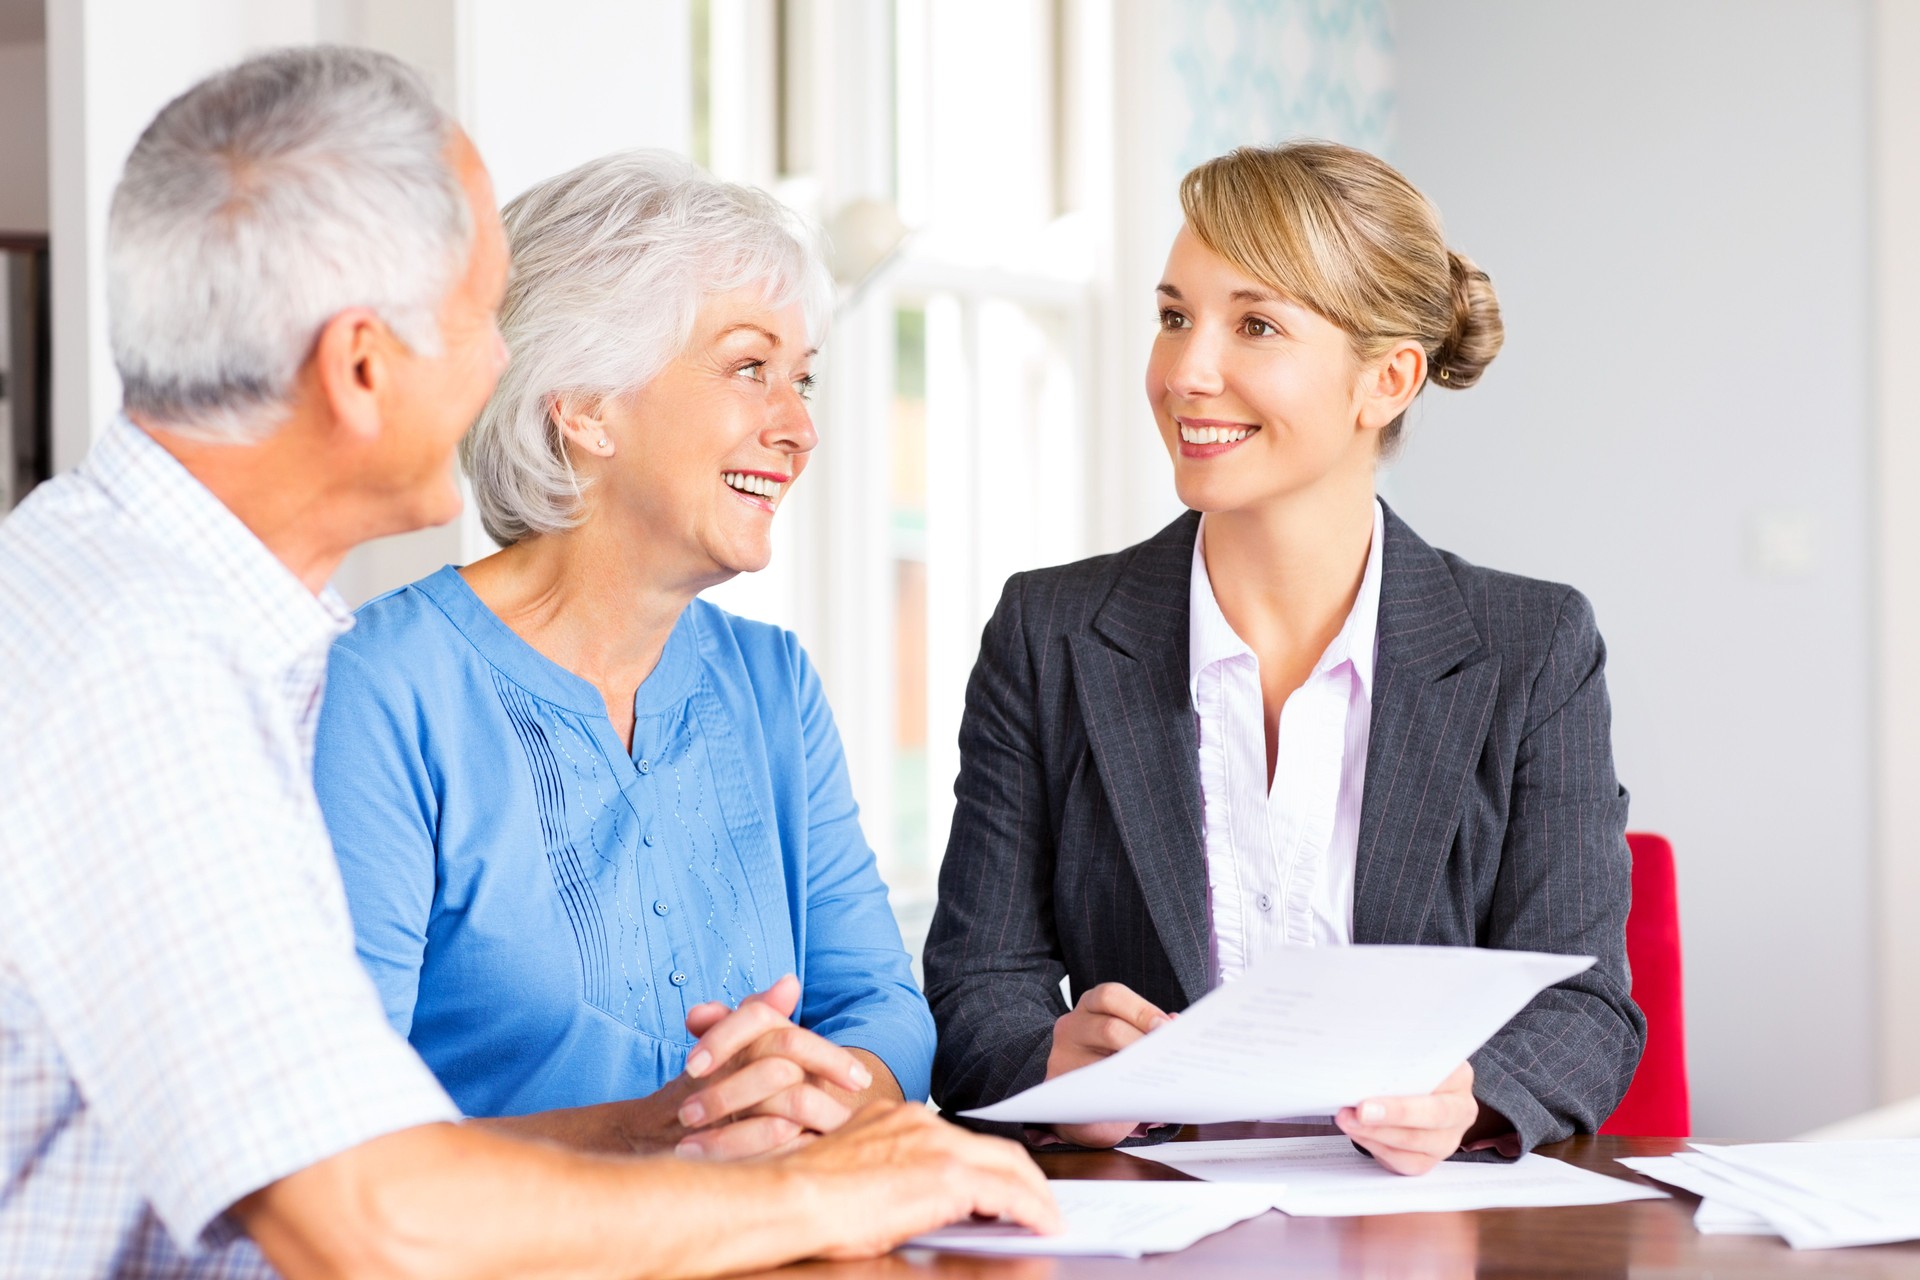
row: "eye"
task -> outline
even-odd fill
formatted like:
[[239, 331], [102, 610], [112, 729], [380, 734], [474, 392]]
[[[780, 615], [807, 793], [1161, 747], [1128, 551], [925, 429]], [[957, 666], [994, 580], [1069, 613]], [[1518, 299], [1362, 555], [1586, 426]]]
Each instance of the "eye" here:
[[765, 367], [765, 360], [752, 360], [735, 367], [733, 375], [738, 377], [743, 375], [751, 381], [764, 382], [763, 372]]
[[1159, 321], [1162, 331], [1175, 331], [1190, 328], [1190, 321], [1182, 313], [1170, 308], [1164, 308], [1159, 311]]
[[795, 379], [794, 387], [801, 399], [811, 401], [817, 382], [816, 376], [812, 374], [807, 374]]
[[1243, 331], [1250, 337], [1259, 338], [1277, 336], [1280, 332], [1277, 326], [1266, 320], [1257, 317], [1249, 316], [1243, 323]]

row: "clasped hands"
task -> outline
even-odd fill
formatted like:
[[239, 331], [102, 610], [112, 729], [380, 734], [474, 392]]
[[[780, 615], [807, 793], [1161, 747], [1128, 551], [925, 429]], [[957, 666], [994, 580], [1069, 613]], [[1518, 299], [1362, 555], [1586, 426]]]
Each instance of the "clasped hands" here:
[[790, 974], [732, 1009], [714, 1001], [690, 1009], [685, 1026], [697, 1038], [681, 1075], [654, 1094], [634, 1102], [634, 1147], [670, 1147], [682, 1157], [733, 1160], [785, 1152], [843, 1126], [874, 1084], [873, 1072], [857, 1055], [790, 1021], [801, 994], [799, 981]]
[[[1339, 1111], [1333, 1119], [1338, 1127], [1386, 1168], [1401, 1174], [1423, 1174], [1458, 1150], [1483, 1113], [1473, 1093], [1472, 1065], [1462, 1062], [1433, 1093], [1420, 1096], [1368, 1099]], [[1056, 1020], [1046, 1071], [1048, 1079], [1112, 1055], [1173, 1019], [1121, 983], [1103, 983], [1084, 992], [1074, 1008]], [[1058, 1125], [1054, 1130], [1064, 1139], [1086, 1147], [1111, 1147], [1123, 1139], [1137, 1127], [1129, 1122]]]

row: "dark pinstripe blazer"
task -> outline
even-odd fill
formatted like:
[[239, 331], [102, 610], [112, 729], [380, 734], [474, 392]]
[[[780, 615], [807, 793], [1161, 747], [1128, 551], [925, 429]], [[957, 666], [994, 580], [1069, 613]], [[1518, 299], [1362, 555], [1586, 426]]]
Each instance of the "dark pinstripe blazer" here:
[[[1209, 990], [1209, 919], [1195, 720], [1188, 690], [1188, 588], [1197, 516], [1189, 512], [1151, 539], [1116, 554], [1014, 576], [988, 626], [967, 693], [955, 814], [924, 962], [928, 993], [939, 1030], [932, 1096], [950, 1112], [1000, 1100], [1042, 1079], [1064, 975], [1074, 992], [1118, 980], [1167, 1010], [1182, 1009]], [[1596, 955], [1596, 967], [1539, 995], [1473, 1058], [1477, 1095], [1512, 1121], [1526, 1148], [1596, 1129], [1622, 1097], [1643, 1051], [1645, 1020], [1630, 998], [1623, 929], [1630, 893], [1626, 795], [1613, 773], [1603, 645], [1587, 602], [1575, 589], [1481, 569], [1431, 547], [1387, 511], [1370, 739], [1357, 853], [1353, 941], [1496, 947]]]

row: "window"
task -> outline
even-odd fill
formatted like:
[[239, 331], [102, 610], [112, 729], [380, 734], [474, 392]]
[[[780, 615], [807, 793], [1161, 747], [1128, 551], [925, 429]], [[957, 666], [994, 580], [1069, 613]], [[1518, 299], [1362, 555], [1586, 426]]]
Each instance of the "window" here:
[[[1025, 0], [708, 3], [696, 7], [696, 48], [705, 43], [704, 100], [694, 111], [716, 173], [765, 184], [830, 229], [842, 294], [815, 407], [823, 444], [782, 514], [774, 567], [711, 593], [718, 604], [795, 627], [822, 671], [846, 745], [865, 824], [915, 951], [948, 831], [965, 686], [984, 626], [1010, 573], [1087, 554], [1091, 540], [1091, 351], [1101, 229], [1079, 200], [1072, 157], [1084, 113], [1074, 109], [1075, 58], [1100, 59], [1099, 31], [1077, 32], [1075, 14], [1099, 7]], [[888, 218], [913, 229], [897, 248], [883, 242]], [[998, 68], [990, 92], [979, 83], [980, 67]]]

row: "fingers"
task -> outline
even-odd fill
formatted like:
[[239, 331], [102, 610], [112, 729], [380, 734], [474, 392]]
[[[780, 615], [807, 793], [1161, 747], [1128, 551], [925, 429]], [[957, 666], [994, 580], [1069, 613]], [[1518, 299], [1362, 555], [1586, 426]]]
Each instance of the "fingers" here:
[[778, 1011], [783, 1018], [791, 1019], [797, 1007], [801, 993], [801, 986], [795, 974], [786, 974], [764, 991], [748, 996], [742, 1003], [754, 1002], [767, 1004]]
[[1083, 1124], [1059, 1124], [1052, 1126], [1054, 1133], [1066, 1141], [1082, 1147], [1093, 1148], [1111, 1148], [1129, 1136], [1137, 1126], [1131, 1122], [1104, 1122]]
[[689, 1010], [685, 1023], [688, 1032], [697, 1038], [703, 1035], [725, 1017], [732, 1010], [721, 1002], [707, 1002], [696, 1006]]
[[966, 1155], [995, 1176], [978, 1188], [973, 1212], [984, 1216], [1005, 1217], [1043, 1233], [1058, 1232], [1063, 1225], [1058, 1208], [1043, 1175], [1028, 1153], [1011, 1141], [961, 1132], [960, 1137], [967, 1139], [969, 1148]]
[[1418, 1176], [1428, 1172], [1444, 1160], [1445, 1154], [1403, 1148], [1354, 1133], [1353, 1140], [1367, 1150], [1378, 1164], [1394, 1173], [1409, 1176]]
[[1471, 1092], [1473, 1076], [1471, 1065], [1463, 1062], [1429, 1095], [1367, 1099], [1348, 1110], [1356, 1122], [1369, 1128], [1447, 1129], [1457, 1126], [1464, 1132], [1478, 1116], [1478, 1103]]
[[1167, 1014], [1124, 985], [1117, 983], [1102, 983], [1086, 991], [1076, 1005], [1076, 1011], [1103, 1015], [1120, 1020], [1143, 1034], [1171, 1021]]
[[784, 1057], [769, 1057], [755, 1061], [695, 1092], [684, 1100], [677, 1113], [680, 1124], [690, 1129], [698, 1128], [727, 1116], [751, 1110], [780, 1092], [806, 1083], [806, 1073], [799, 1065]]
[[1355, 1107], [1344, 1108], [1334, 1116], [1337, 1126], [1387, 1168], [1400, 1174], [1423, 1174], [1455, 1152], [1480, 1111], [1471, 1090], [1473, 1075], [1470, 1065], [1463, 1063], [1431, 1094], [1412, 1097], [1367, 1099]]
[[779, 1056], [789, 1058], [804, 1070], [857, 1094], [872, 1084], [872, 1073], [851, 1054], [812, 1032], [796, 1027], [771, 1003], [751, 998], [703, 1033], [688, 1056], [684, 1074], [699, 1080], [744, 1052], [754, 1057]]
[[[790, 974], [784, 976], [766, 990], [749, 995], [740, 1003], [760, 1003], [770, 1006], [783, 1017], [790, 1020], [797, 1006], [801, 988], [796, 976]], [[710, 1001], [696, 1005], [689, 1010], [686, 1020], [687, 1030], [696, 1037], [702, 1036], [732, 1010], [724, 1002]]]
[[964, 1189], [972, 1203], [970, 1212], [981, 1217], [1006, 1219], [1042, 1234], [1055, 1234], [1063, 1229], [1064, 1223], [1054, 1198], [1042, 1178], [1037, 1186], [1022, 1177], [1004, 1170], [970, 1170]]
[[690, 1134], [675, 1147], [675, 1154], [683, 1159], [738, 1160], [781, 1153], [791, 1149], [805, 1135], [802, 1127], [789, 1118], [775, 1115], [760, 1115]]

